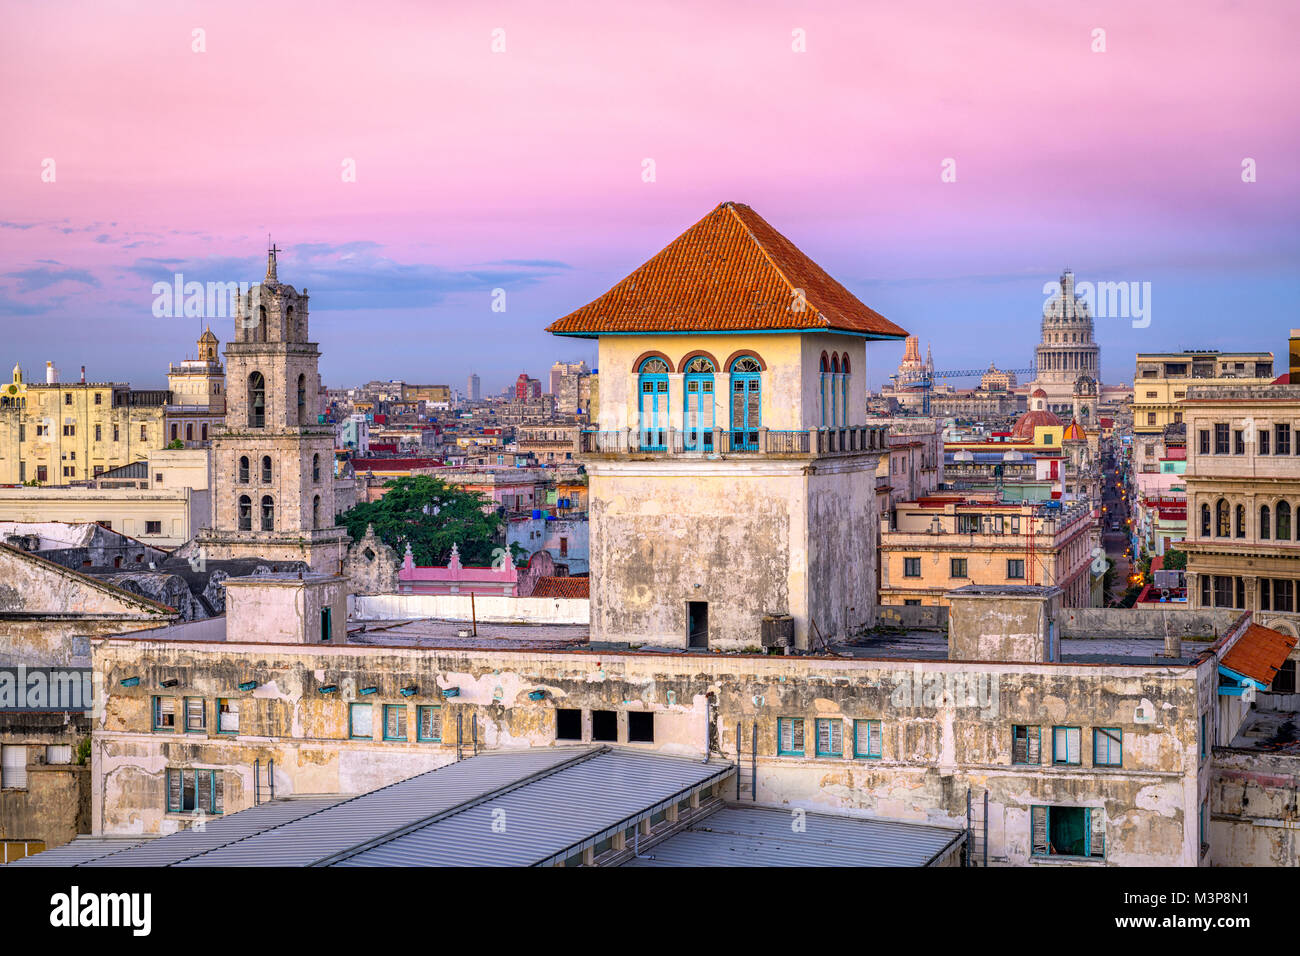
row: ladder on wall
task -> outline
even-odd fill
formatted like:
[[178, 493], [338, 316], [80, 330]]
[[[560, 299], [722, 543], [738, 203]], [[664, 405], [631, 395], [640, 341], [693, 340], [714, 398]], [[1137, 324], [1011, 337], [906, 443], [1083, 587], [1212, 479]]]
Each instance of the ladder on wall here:
[[[262, 795], [264, 791], [262, 785], [261, 763], [260, 758], [254, 761], [254, 805], [260, 805], [263, 801]], [[266, 791], [269, 795], [267, 801], [274, 801], [275, 795], [274, 758], [267, 760], [267, 773], [268, 781]]]

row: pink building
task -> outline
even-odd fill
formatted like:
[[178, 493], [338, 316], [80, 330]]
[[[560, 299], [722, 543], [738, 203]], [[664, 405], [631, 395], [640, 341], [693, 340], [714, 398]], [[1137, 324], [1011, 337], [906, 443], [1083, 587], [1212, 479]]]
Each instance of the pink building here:
[[418, 567], [414, 565], [412, 552], [408, 544], [399, 574], [398, 593], [429, 594], [468, 594], [517, 596], [518, 574], [509, 551], [504, 551], [499, 567], [471, 567], [462, 565], [457, 547], [453, 546], [449, 563], [446, 567]]

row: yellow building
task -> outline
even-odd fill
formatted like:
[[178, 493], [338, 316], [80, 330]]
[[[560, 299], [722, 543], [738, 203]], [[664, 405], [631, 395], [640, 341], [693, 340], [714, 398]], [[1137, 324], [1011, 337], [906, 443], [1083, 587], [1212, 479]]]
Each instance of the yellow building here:
[[947, 606], [949, 590], [965, 586], [1045, 585], [1061, 587], [1063, 607], [1087, 607], [1091, 605], [1092, 507], [1086, 501], [1067, 506], [1003, 502], [992, 497], [938, 494], [896, 506], [891, 523], [881, 529], [881, 605]]
[[903, 338], [906, 332], [863, 304], [746, 205], [725, 202], [600, 298], [549, 326], [553, 334], [597, 339], [602, 376], [598, 426], [580, 433], [579, 446], [591, 484], [591, 638], [690, 648], [759, 647], [764, 616], [788, 618], [794, 644], [803, 648], [875, 623], [873, 547], [879, 520], [874, 476], [886, 448], [885, 429], [866, 425], [866, 341]]
[[1183, 402], [1190, 386], [1221, 384], [1223, 379], [1232, 379], [1234, 384], [1267, 384], [1273, 380], [1273, 352], [1243, 352], [1189, 351], [1158, 353], [1137, 353], [1132, 402], [1134, 431], [1139, 442], [1145, 436], [1162, 435], [1167, 425], [1182, 423], [1184, 419]]
[[105, 471], [140, 460], [166, 444], [164, 421], [169, 392], [165, 390], [135, 390], [121, 383], [60, 383], [52, 365], [48, 365], [46, 383], [27, 383], [16, 366], [10, 383], [1, 389], [6, 402], [0, 403], [0, 484], [61, 485], [94, 477]]

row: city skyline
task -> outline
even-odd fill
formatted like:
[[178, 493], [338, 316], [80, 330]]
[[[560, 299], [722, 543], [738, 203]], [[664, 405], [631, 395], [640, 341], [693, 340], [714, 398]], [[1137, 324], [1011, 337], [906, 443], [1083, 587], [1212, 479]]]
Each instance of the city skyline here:
[[[422, 30], [366, 24], [361, 39], [314, 32], [296, 8], [184, 7], [129, 29], [93, 9], [65, 22], [37, 6], [16, 11], [5, 44], [3, 102], [14, 133], [0, 150], [0, 179], [9, 201], [0, 222], [0, 315], [9, 333], [4, 360], [38, 372], [47, 361], [97, 377], [153, 384], [196, 336], [197, 320], [154, 318], [152, 285], [181, 273], [190, 281], [257, 281], [267, 233], [284, 248], [283, 274], [309, 292], [328, 385], [384, 378], [459, 383], [474, 369], [492, 394], [523, 371], [540, 378], [555, 359], [594, 360], [594, 350], [555, 351], [544, 326], [598, 296], [722, 200], [749, 203], [870, 306], [935, 347], [939, 369], [1028, 365], [1036, 339], [1043, 285], [1069, 266], [1081, 280], [1152, 283], [1151, 325], [1097, 318], [1107, 383], [1131, 376], [1127, 355], [1161, 348], [1283, 348], [1296, 292], [1298, 179], [1287, 159], [1300, 137], [1285, 103], [1297, 72], [1283, 53], [1297, 12], [1273, 3], [1268, 17], [1232, 18], [1211, 4], [1134, 11], [1112, 2], [1081, 12], [1036, 10], [995, 29], [963, 5], [931, 3], [931, 18], [880, 9], [855, 18], [850, 7], [792, 11], [780, 5], [747, 5], [745, 19], [683, 7], [670, 19], [579, 6], [543, 13], [508, 3], [491, 14], [410, 12]], [[897, 367], [901, 345], [873, 345], [865, 372], [875, 388]], [[111, 98], [83, 80], [110, 62], [119, 81]], [[212, 322], [223, 343], [233, 336], [230, 318]], [[436, 57], [409, 37], [437, 37]], [[200, 150], [158, 149], [159, 143], [204, 144]], [[752, 106], [735, 107], [738, 84]], [[1257, 181], [1242, 181], [1247, 158]], [[19, 78], [48, 76], [37, 88]]]

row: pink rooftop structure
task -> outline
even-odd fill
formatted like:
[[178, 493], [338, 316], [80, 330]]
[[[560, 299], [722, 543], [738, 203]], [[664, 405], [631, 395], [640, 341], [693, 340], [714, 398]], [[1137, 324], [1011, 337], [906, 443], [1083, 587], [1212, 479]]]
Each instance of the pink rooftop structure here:
[[517, 596], [518, 573], [509, 550], [504, 548], [499, 566], [487, 567], [470, 567], [461, 565], [458, 547], [453, 544], [449, 564], [445, 567], [418, 567], [414, 565], [413, 555], [408, 543], [399, 575], [398, 585], [400, 593], [429, 594], [468, 594]]

